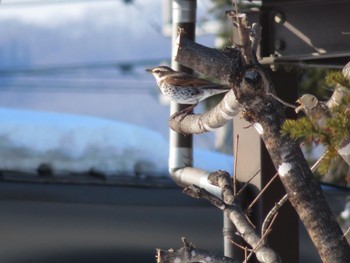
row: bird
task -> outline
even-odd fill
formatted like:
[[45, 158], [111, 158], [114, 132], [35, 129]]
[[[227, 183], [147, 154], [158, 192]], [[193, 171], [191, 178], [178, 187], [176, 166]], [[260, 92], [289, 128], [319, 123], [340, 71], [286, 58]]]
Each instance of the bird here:
[[299, 98], [296, 102], [300, 104], [295, 110], [296, 113], [299, 113], [299, 111], [304, 111], [304, 112], [312, 122], [316, 124], [320, 129], [324, 128], [326, 125], [327, 120], [332, 117], [330, 109], [327, 105], [327, 103], [322, 101], [319, 101], [316, 96], [315, 96], [311, 94], [305, 94]]
[[146, 71], [151, 73], [155, 78], [158, 85], [162, 93], [165, 97], [171, 101], [181, 104], [192, 104], [191, 106], [179, 112], [176, 113], [171, 117], [174, 118], [179, 115], [184, 114], [184, 117], [201, 101], [211, 96], [222, 93], [228, 92], [231, 89], [227, 86], [223, 85], [214, 83], [209, 81], [184, 72], [179, 72], [174, 70], [169, 67], [165, 66], [157, 66], [157, 67], [146, 69]]

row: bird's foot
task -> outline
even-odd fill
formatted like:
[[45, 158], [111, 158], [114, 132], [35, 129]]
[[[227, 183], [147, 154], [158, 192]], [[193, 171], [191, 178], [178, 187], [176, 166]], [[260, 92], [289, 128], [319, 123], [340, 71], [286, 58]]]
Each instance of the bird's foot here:
[[193, 104], [195, 105], [191, 105], [191, 106], [184, 109], [180, 111], [175, 113], [170, 117], [171, 119], [172, 120], [181, 115], [182, 115], [179, 121], [182, 121], [186, 116], [190, 114], [190, 113], [197, 104]]

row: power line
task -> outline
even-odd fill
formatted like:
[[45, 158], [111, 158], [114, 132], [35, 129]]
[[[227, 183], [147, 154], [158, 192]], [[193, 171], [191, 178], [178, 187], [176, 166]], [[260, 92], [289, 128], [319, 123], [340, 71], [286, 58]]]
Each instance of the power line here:
[[61, 4], [68, 4], [98, 2], [124, 2], [125, 4], [129, 4], [133, 2], [133, 0], [29, 0], [25, 1], [21, 0], [15, 1], [17, 0], [8, 1], [10, 0], [6, 1], [2, 0], [1, 2], [0, 0], [1, 5], [5, 7], [23, 7], [27, 6], [44, 5], [49, 5], [56, 4], [54, 5]]
[[128, 73], [132, 72], [135, 68], [139, 67], [143, 67], [153, 65], [157, 65], [161, 62], [169, 62], [169, 58], [165, 59], [150, 59], [120, 62], [96, 62], [76, 64], [56, 65], [31, 66], [27, 67], [5, 68], [0, 68], [0, 77], [4, 76], [25, 75], [40, 75], [61, 74], [69, 72], [85, 70], [113, 69], [123, 73]]

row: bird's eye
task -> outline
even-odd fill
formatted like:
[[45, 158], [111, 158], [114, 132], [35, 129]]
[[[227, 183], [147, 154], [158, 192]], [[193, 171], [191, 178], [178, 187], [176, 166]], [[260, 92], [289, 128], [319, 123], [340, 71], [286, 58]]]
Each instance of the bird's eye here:
[[153, 72], [158, 73], [161, 71], [158, 69], [157, 69]]

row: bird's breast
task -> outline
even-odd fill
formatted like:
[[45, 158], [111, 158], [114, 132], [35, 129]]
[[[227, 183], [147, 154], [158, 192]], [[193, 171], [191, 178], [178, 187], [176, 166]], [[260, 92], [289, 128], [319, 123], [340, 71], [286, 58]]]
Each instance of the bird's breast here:
[[201, 99], [201, 92], [197, 88], [189, 87], [180, 87], [172, 85], [167, 84], [163, 82], [158, 84], [163, 95], [167, 97], [168, 99], [177, 103], [184, 104], [194, 104], [198, 103]]

